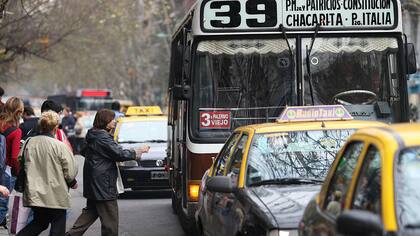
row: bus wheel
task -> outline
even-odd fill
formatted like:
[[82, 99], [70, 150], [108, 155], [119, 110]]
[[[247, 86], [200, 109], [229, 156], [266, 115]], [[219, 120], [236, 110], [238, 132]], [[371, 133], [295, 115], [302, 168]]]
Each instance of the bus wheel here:
[[179, 205], [178, 212], [181, 225], [185, 232], [188, 236], [194, 236], [198, 235], [196, 224], [195, 220], [194, 215], [190, 216], [186, 214], [186, 213], [182, 207], [181, 202]]
[[172, 202], [171, 200], [172, 212], [175, 214], [177, 214], [177, 203], [178, 205], [177, 200], [176, 193], [173, 191], [171, 191], [171, 198]]

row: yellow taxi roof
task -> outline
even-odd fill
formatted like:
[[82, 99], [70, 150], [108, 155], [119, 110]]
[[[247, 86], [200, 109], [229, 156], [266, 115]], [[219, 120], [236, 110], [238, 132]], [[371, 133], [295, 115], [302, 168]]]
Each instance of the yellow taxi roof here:
[[163, 121], [167, 120], [167, 116], [131, 116], [129, 117], [122, 117], [117, 120], [118, 123], [132, 122], [141, 121]]
[[301, 122], [279, 123], [269, 123], [250, 125], [237, 128], [238, 131], [244, 131], [246, 130], [257, 133], [283, 132], [293, 131], [308, 130], [331, 129], [357, 129], [369, 127], [383, 127], [388, 125], [381, 122], [374, 121], [352, 120], [344, 120], [342, 121], [311, 121]]
[[391, 141], [397, 142], [401, 140], [406, 147], [416, 146], [420, 146], [420, 124], [414, 123], [408, 123], [404, 124], [398, 124], [390, 125], [384, 129], [373, 128], [369, 129], [358, 130], [357, 134], [368, 135], [384, 141], [384, 142]]

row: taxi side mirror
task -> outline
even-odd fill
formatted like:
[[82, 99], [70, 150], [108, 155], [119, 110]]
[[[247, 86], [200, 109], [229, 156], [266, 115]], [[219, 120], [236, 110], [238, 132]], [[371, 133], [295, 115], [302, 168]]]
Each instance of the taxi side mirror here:
[[352, 236], [363, 235], [379, 236], [383, 235], [383, 229], [380, 217], [370, 212], [361, 210], [353, 210], [347, 211], [342, 213], [337, 219], [337, 231], [339, 234]]
[[214, 176], [212, 177], [208, 177], [206, 182], [206, 186], [207, 190], [211, 192], [228, 193], [232, 193], [235, 191], [235, 187], [233, 186], [231, 178], [228, 176]]

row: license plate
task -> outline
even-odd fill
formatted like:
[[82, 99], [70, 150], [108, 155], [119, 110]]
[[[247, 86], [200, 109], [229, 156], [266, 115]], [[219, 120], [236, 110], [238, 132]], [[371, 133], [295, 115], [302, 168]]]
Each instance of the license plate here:
[[152, 171], [151, 174], [151, 179], [154, 180], [168, 179], [168, 173], [165, 171]]

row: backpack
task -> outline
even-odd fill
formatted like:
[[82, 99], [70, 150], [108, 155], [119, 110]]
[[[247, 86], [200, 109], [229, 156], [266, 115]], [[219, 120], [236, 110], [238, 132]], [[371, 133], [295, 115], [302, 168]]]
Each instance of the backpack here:
[[6, 140], [7, 136], [17, 129], [16, 127], [9, 127], [9, 128], [4, 131], [5, 132], [0, 132], [0, 177], [2, 180], [6, 167], [6, 154]]

